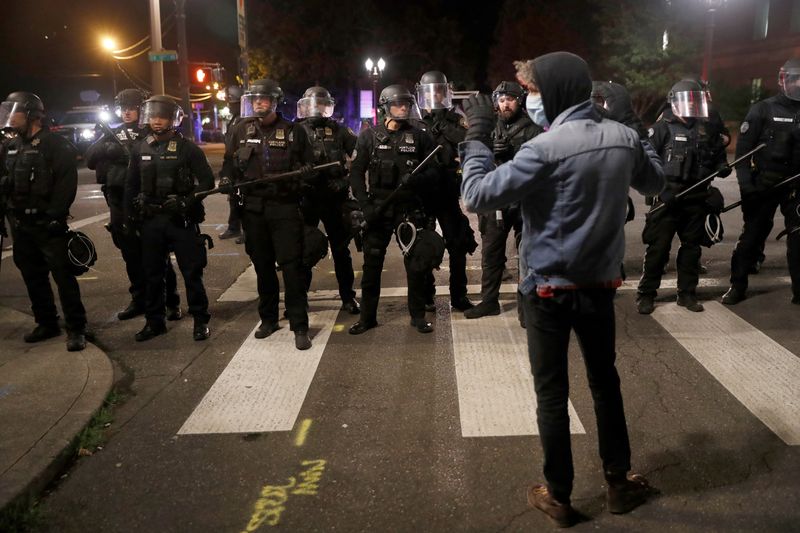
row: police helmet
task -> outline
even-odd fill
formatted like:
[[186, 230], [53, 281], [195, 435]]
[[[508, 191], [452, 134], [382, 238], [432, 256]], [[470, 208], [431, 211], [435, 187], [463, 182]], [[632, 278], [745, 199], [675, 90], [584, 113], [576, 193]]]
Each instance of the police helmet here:
[[708, 102], [706, 89], [697, 80], [685, 79], [673, 85], [668, 95], [668, 101], [671, 106], [673, 114], [679, 117], [686, 118], [708, 118]]
[[[381, 91], [378, 102], [381, 110], [384, 116], [395, 120], [402, 121], [408, 120], [414, 118], [419, 120], [420, 116], [415, 97], [404, 86], [397, 84], [387, 86]], [[404, 114], [401, 110], [397, 115], [392, 114], [391, 109], [392, 105], [396, 107], [404, 103], [407, 109]]]
[[305, 91], [302, 98], [297, 101], [297, 119], [312, 117], [323, 117], [327, 118], [332, 116], [334, 110], [335, 100], [326, 88], [319, 86], [312, 86]]
[[512, 81], [501, 81], [499, 85], [495, 89], [492, 94], [492, 99], [495, 106], [497, 106], [500, 97], [506, 95], [516, 98], [520, 107], [522, 107], [524, 98], [526, 93], [519, 83]]
[[416, 235], [410, 249], [406, 255], [406, 263], [409, 271], [416, 273], [429, 272], [439, 267], [443, 259], [445, 250], [445, 243], [443, 238], [435, 231], [423, 228], [416, 231]]
[[417, 100], [421, 108], [426, 110], [441, 109], [451, 109], [453, 93], [451, 84], [449, 83], [445, 74], [439, 71], [428, 71], [422, 75], [420, 81], [416, 86]]
[[[18, 91], [10, 94], [0, 105], [0, 128], [4, 129], [9, 128], [13, 129], [18, 128], [27, 123], [27, 118], [38, 118], [44, 116], [44, 107], [40, 97], [30, 92]], [[12, 117], [21, 113], [25, 113], [25, 122], [23, 123]]]
[[[276, 81], [269, 79], [260, 79], [251, 82], [249, 86], [245, 91], [241, 98], [241, 115], [243, 118], [254, 117], [265, 117], [276, 111], [278, 106], [283, 102], [284, 96], [284, 92]], [[270, 104], [267, 106], [263, 105], [266, 101]]]
[[79, 231], [70, 230], [68, 233], [67, 250], [70, 271], [74, 276], [79, 276], [87, 272], [95, 263], [98, 257], [94, 243], [87, 235]]
[[786, 97], [796, 101], [800, 101], [800, 58], [791, 58], [782, 66], [779, 72], [779, 86]]
[[325, 234], [316, 226], [304, 225], [303, 260], [303, 265], [310, 269], [326, 256], [328, 252], [328, 240]]
[[[169, 119], [169, 122], [163, 131], [179, 127], [184, 115], [182, 108], [171, 98], [165, 95], [154, 95], [143, 102], [139, 120], [140, 127], [150, 126], [152, 130], [151, 120], [155, 118]], [[157, 133], [162, 133], [158, 130]]]
[[130, 109], [134, 108], [138, 110], [141, 106], [145, 98], [142, 92], [137, 89], [131, 88], [129, 89], [125, 89], [119, 92], [115, 98], [115, 104], [118, 109]]

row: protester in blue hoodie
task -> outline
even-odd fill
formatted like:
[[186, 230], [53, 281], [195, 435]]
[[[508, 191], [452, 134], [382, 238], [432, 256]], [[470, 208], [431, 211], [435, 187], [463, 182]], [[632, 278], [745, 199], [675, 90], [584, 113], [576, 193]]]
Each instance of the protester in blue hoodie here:
[[642, 476], [630, 473], [630, 448], [618, 374], [615, 367], [615, 322], [613, 298], [620, 281], [620, 267], [624, 252], [624, 227], [629, 186], [648, 196], [660, 192], [664, 179], [659, 157], [637, 132], [613, 120], [603, 118], [590, 99], [592, 85], [587, 64], [578, 55], [557, 51], [517, 65], [519, 79], [528, 90], [526, 108], [533, 121], [549, 130], [525, 143], [513, 159], [495, 169], [490, 139], [493, 122], [491, 99], [483, 95], [473, 96], [463, 105], [470, 125], [465, 140], [459, 147], [463, 168], [462, 196], [468, 211], [491, 211], [520, 200], [523, 224], [520, 254], [520, 274], [531, 364], [537, 398], [537, 420], [543, 448], [545, 485], [533, 485], [528, 491], [528, 501], [561, 527], [569, 527], [581, 519], [570, 503], [574, 475], [569, 431], [567, 354], [571, 329], [575, 331], [583, 352], [597, 417], [600, 453], [608, 486], [608, 509], [613, 513], [626, 513], [645, 501], [651, 489]]

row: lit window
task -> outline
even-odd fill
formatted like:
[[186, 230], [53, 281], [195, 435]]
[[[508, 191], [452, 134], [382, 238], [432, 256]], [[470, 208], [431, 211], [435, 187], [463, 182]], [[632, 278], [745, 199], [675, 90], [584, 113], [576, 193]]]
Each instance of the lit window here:
[[758, 0], [755, 4], [754, 29], [753, 40], [761, 40], [766, 39], [768, 33], [769, 17], [769, 10], [770, 4], [769, 0]]
[[373, 118], [373, 92], [370, 90], [360, 90], [360, 118]]

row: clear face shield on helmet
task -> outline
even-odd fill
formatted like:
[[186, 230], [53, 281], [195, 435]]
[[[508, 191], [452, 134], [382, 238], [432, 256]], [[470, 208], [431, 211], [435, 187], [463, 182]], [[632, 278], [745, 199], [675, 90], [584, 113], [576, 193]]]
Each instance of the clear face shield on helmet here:
[[671, 94], [670, 99], [671, 109], [675, 115], [684, 118], [708, 118], [708, 104], [706, 91], [701, 90], [695, 91], [676, 91]]
[[416, 119], [421, 120], [421, 115], [415, 99], [411, 98], [403, 98], [388, 102], [382, 106], [384, 110], [385, 117], [396, 120], [403, 120]]
[[302, 97], [297, 103], [297, 118], [300, 119], [312, 117], [321, 117], [328, 118], [333, 115], [335, 102], [333, 98], [318, 96]]
[[800, 101], [800, 68], [790, 68], [786, 69], [782, 68], [779, 74], [779, 85], [784, 95], [792, 100]]
[[426, 110], [443, 109], [450, 109], [453, 107], [452, 102], [453, 92], [449, 83], [426, 83], [424, 84], [417, 84], [416, 88], [417, 96], [417, 100], [421, 108]]
[[243, 94], [240, 103], [240, 114], [242, 118], [257, 117], [265, 117], [277, 110], [278, 100], [273, 94], [257, 93], [248, 93]]
[[27, 125], [27, 112], [24, 105], [20, 102], [4, 101], [0, 106], [0, 129], [5, 130], [12, 130], [19, 131]]
[[146, 101], [142, 107], [139, 118], [139, 126], [144, 127], [149, 126], [154, 132], [159, 133], [170, 129], [179, 127], [184, 116], [183, 110], [180, 106], [163, 102], [156, 102]]

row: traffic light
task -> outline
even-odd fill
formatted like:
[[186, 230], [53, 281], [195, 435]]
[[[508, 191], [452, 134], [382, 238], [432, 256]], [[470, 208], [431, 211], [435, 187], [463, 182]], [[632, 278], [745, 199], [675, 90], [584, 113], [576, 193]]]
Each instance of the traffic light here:
[[205, 85], [211, 82], [212, 78], [212, 69], [208, 67], [194, 67], [192, 73], [192, 77], [193, 83], [200, 85]]

